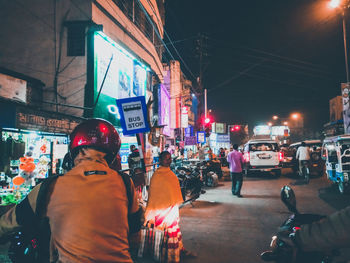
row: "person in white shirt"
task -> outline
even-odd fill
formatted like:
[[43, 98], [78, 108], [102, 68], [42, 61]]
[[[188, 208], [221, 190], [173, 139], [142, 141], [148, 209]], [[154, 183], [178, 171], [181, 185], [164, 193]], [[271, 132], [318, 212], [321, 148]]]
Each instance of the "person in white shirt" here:
[[310, 150], [307, 146], [305, 142], [302, 142], [300, 147], [298, 149], [296, 153], [296, 158], [299, 162], [299, 173], [302, 174], [302, 170], [305, 165], [307, 165], [310, 159]]

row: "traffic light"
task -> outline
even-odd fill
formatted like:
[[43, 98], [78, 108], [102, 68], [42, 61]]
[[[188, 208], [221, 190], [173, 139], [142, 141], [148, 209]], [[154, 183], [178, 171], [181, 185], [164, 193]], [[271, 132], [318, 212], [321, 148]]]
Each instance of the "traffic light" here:
[[230, 131], [233, 132], [237, 132], [241, 130], [241, 126], [239, 125], [233, 125], [232, 127], [231, 125]]
[[204, 117], [202, 121], [204, 128], [205, 134], [206, 132], [206, 137], [209, 137], [211, 133], [212, 129], [212, 120], [210, 116], [206, 116], [208, 117]]

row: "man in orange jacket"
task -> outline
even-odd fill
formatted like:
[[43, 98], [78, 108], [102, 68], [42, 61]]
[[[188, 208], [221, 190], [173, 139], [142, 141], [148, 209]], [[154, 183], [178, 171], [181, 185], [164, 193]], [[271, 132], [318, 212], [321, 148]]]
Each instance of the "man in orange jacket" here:
[[[140, 225], [138, 224], [140, 212], [134, 188], [132, 182], [126, 183], [125, 179], [109, 166], [113, 163], [120, 148], [120, 138], [113, 125], [103, 119], [90, 119], [78, 125], [72, 133], [70, 139], [69, 151], [73, 161], [73, 168], [64, 175], [51, 182], [46, 200], [44, 209], [38, 207], [42, 184], [37, 185], [24, 200], [9, 211], [0, 218], [0, 237], [11, 231], [24, 227], [29, 228], [34, 226], [39, 219], [37, 214], [38, 208], [44, 211], [43, 216], [48, 219], [51, 235], [49, 240], [50, 254], [50, 259], [46, 259], [42, 262], [83, 263], [123, 262], [131, 263], [130, 246], [129, 242], [130, 234], [138, 232]], [[40, 245], [46, 245], [43, 240], [38, 239]]]

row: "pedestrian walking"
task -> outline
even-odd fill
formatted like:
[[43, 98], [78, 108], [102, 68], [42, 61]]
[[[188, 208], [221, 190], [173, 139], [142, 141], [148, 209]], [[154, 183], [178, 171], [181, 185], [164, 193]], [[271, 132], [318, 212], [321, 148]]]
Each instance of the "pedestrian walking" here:
[[239, 145], [235, 144], [233, 146], [233, 150], [228, 154], [227, 159], [230, 169], [230, 174], [232, 182], [232, 194], [237, 196], [238, 197], [242, 198], [241, 191], [242, 186], [243, 182], [243, 178], [242, 169], [244, 160], [243, 157], [242, 153], [238, 151], [238, 146]]

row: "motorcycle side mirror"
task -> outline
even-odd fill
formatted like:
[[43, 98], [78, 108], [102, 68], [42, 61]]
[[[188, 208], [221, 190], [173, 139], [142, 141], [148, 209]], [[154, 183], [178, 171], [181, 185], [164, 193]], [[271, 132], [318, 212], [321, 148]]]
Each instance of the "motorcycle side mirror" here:
[[287, 186], [283, 186], [281, 190], [281, 198], [282, 202], [286, 205], [289, 211], [295, 214], [299, 214], [296, 207], [296, 198], [294, 192], [291, 187]]

